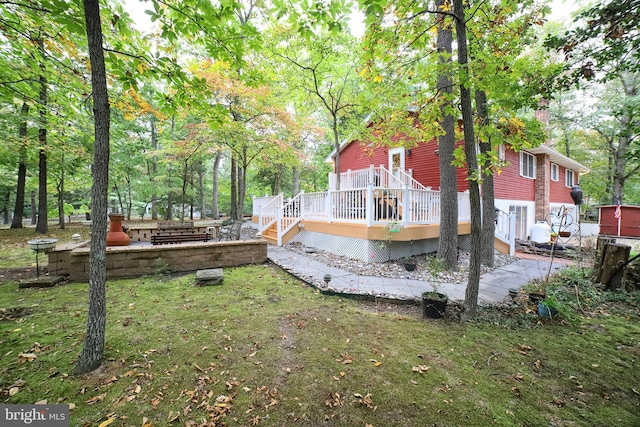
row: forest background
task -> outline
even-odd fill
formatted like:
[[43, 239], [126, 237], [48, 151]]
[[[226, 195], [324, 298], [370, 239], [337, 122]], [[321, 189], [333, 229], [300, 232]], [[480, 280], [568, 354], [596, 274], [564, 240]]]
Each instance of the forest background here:
[[[109, 210], [123, 212], [127, 217], [162, 218], [218, 217], [219, 211], [235, 217], [251, 211], [251, 195], [323, 191], [327, 188], [327, 177], [332, 167], [325, 159], [336, 143], [359, 134], [372, 112], [392, 123], [390, 112], [434, 102], [436, 68], [435, 27], [427, 12], [420, 21], [425, 36], [414, 37], [417, 25], [401, 15], [401, 5], [392, 8], [380, 2], [309, 4], [245, 1], [218, 7], [186, 2], [140, 2], [132, 9], [120, 2], [103, 3], [102, 8], [111, 114], [109, 194]], [[80, 35], [84, 25], [79, 2], [61, 0], [30, 3], [0, 2], [1, 35], [4, 40], [0, 80], [0, 206], [5, 224], [25, 218], [45, 230], [48, 218], [57, 218], [61, 228], [71, 214], [85, 214], [91, 207], [92, 105], [86, 41]], [[626, 58], [613, 57], [594, 63], [592, 47], [560, 45], [567, 31], [580, 28], [590, 17], [558, 20], [545, 3], [501, 3], [501, 14], [493, 14], [493, 37], [517, 27], [517, 38], [499, 54], [509, 57], [508, 71], [489, 86], [492, 122], [533, 117], [533, 106], [543, 95], [550, 100], [550, 146], [592, 169], [580, 181], [588, 208], [621, 200], [627, 204], [640, 204], [637, 173], [637, 71], [612, 72], [613, 66]], [[361, 9], [364, 28], [350, 33], [353, 10]], [[151, 25], [136, 26], [142, 10]], [[528, 102], [506, 104], [505, 98], [528, 98]], [[375, 50], [374, 43], [391, 48], [384, 55]], [[581, 70], [582, 78], [573, 78], [572, 68]], [[532, 91], [529, 80], [536, 78], [537, 89]], [[637, 2], [631, 1], [629, 7], [637, 12]], [[388, 40], [392, 29], [394, 42]]]

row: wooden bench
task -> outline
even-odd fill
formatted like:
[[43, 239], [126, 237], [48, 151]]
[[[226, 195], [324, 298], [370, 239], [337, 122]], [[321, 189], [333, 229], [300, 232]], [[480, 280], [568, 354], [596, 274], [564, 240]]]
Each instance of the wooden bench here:
[[164, 244], [180, 243], [196, 241], [207, 241], [213, 237], [206, 233], [198, 232], [194, 227], [193, 221], [186, 222], [162, 221], [158, 223], [157, 233], [151, 236], [151, 242], [153, 245]]
[[178, 234], [172, 234], [168, 235], [160, 234], [151, 236], [151, 242], [153, 245], [166, 244], [178, 243], [198, 241], [208, 241], [210, 238], [209, 234], [205, 233], [193, 233], [191, 234], [186, 234], [182, 235]]

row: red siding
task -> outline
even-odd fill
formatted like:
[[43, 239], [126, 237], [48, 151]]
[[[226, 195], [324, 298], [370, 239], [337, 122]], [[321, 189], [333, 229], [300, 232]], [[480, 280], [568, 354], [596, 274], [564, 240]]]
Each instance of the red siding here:
[[[570, 195], [570, 191], [571, 189], [565, 186], [566, 178], [566, 168], [559, 166], [559, 181], [550, 180], [550, 203], [561, 203], [573, 205], [574, 203]], [[576, 171], [574, 171], [574, 179], [578, 184], [578, 175]]]
[[388, 149], [384, 147], [376, 149], [374, 153], [369, 150], [365, 150], [366, 147], [362, 145], [360, 141], [353, 141], [341, 151], [340, 158], [340, 166], [341, 172], [345, 172], [348, 170], [355, 170], [368, 168], [371, 164], [378, 166], [381, 164], [387, 165], [388, 161]]
[[507, 148], [505, 151], [505, 161], [509, 164], [501, 170], [501, 174], [494, 174], [494, 190], [496, 199], [507, 199], [531, 201], [535, 200], [535, 180], [520, 176], [520, 160], [519, 153]]
[[[508, 165], [501, 169], [501, 173], [494, 176], [495, 199], [507, 199], [529, 201], [535, 201], [535, 180], [520, 176], [519, 170], [520, 160], [519, 154], [508, 147], [505, 151], [505, 159]], [[438, 148], [437, 142], [433, 140], [427, 143], [421, 143], [411, 149], [411, 154], [405, 153], [405, 170], [413, 169], [413, 178], [424, 185], [436, 190], [440, 189]], [[380, 147], [374, 150], [370, 150], [358, 141], [353, 141], [342, 150], [340, 159], [342, 172], [367, 168], [372, 164], [376, 166], [383, 165], [388, 168], [388, 147]], [[573, 204], [570, 194], [570, 189], [565, 186], [565, 167], [559, 166], [559, 181], [550, 181], [550, 203], [560, 203]], [[466, 178], [466, 168], [457, 168], [458, 182], [458, 191], [465, 191], [469, 188]], [[578, 174], [574, 171], [575, 176], [577, 181]], [[462, 144], [461, 140], [458, 145]]]
[[[423, 185], [432, 187], [435, 191], [440, 188], [439, 165], [439, 160], [437, 152], [438, 146], [437, 142], [434, 140], [427, 143], [423, 143], [411, 148], [411, 154], [405, 153], [405, 170], [413, 169], [413, 178]], [[388, 168], [388, 147], [381, 147], [376, 149], [374, 153], [369, 153], [365, 146], [361, 145], [360, 141], [353, 141], [341, 151], [340, 162], [340, 168], [342, 172], [367, 168], [372, 164], [375, 166], [383, 165]], [[458, 191], [464, 191], [468, 189], [468, 185], [466, 179], [466, 168], [457, 168], [458, 184]]]

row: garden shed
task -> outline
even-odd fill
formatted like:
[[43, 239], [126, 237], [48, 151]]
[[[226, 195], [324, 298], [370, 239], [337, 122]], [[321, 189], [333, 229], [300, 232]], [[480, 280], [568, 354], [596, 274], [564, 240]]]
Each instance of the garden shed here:
[[619, 214], [616, 214], [618, 207], [617, 205], [608, 205], [606, 206], [599, 206], [599, 222], [601, 235], [623, 237], [640, 238], [640, 206], [619, 205]]

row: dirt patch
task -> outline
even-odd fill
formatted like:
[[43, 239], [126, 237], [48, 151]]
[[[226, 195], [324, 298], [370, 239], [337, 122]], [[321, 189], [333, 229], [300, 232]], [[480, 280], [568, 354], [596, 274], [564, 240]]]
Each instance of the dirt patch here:
[[34, 312], [30, 307], [15, 307], [13, 308], [7, 308], [9, 309], [0, 308], [0, 321], [10, 321], [17, 320], [30, 315]]
[[[12, 282], [18, 282], [27, 278], [32, 278], [36, 277], [36, 273], [35, 268], [29, 267], [23, 267], [25, 268], [5, 269], [0, 269], [0, 284]], [[46, 274], [46, 268], [41, 268], [40, 271], [41, 274]]]

